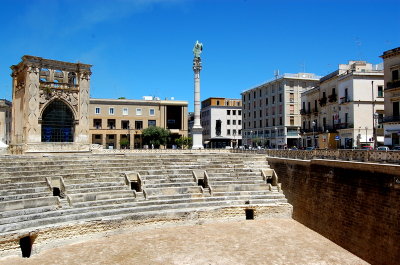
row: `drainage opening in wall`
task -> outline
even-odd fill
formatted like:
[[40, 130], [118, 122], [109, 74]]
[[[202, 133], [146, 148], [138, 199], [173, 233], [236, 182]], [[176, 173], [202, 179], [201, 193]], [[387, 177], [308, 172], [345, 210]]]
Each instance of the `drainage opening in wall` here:
[[22, 257], [27, 258], [29, 258], [31, 255], [31, 253], [33, 242], [32, 238], [29, 236], [25, 236], [27, 237], [20, 238], [20, 240], [19, 241], [22, 254]]
[[138, 182], [131, 182], [131, 190], [134, 190], [138, 192], [140, 191], [140, 186]]
[[205, 188], [205, 184], [204, 179], [198, 179], [198, 185], [203, 187], [204, 188]]
[[254, 218], [254, 209], [245, 209], [246, 220], [253, 220]]
[[53, 196], [56, 196], [61, 197], [61, 193], [60, 188], [56, 187], [53, 187]]

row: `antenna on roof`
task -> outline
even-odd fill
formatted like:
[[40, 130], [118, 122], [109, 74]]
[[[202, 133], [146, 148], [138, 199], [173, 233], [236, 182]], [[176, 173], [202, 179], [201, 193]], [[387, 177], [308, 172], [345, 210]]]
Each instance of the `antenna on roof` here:
[[274, 69], [274, 73], [275, 79], [278, 79], [279, 75], [279, 69], [275, 70]]

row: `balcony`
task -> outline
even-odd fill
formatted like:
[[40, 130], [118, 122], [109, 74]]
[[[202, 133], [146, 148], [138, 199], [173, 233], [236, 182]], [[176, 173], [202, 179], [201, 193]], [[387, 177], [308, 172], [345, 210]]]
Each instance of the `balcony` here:
[[400, 88], [400, 80], [395, 80], [397, 81], [387, 82], [387, 85], [386, 90], [391, 89]]
[[73, 84], [65, 83], [50, 82], [46, 82], [40, 81], [40, 88], [44, 90], [49, 91], [52, 89], [63, 90], [78, 90], [78, 86]]
[[311, 112], [310, 111], [305, 109], [301, 109], [300, 112], [301, 115], [309, 115]]
[[341, 97], [340, 100], [340, 104], [345, 104], [343, 103], [351, 102], [351, 99], [347, 96], [343, 97]]
[[331, 102], [336, 102], [337, 100], [337, 94], [332, 94], [328, 96], [329, 103], [330, 102], [333, 103]]
[[384, 116], [383, 122], [400, 122], [400, 116], [386, 116], [385, 118]]
[[343, 129], [354, 128], [354, 125], [351, 123], [341, 123], [339, 124], [335, 124], [335, 128], [338, 129]]
[[328, 98], [324, 97], [320, 99], [319, 100], [319, 104], [321, 107], [326, 105], [327, 101], [327, 99]]

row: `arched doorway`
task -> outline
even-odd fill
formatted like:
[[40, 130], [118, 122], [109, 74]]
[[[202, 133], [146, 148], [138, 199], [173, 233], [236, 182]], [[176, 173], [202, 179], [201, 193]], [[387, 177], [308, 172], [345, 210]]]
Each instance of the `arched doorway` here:
[[59, 100], [55, 100], [49, 104], [44, 111], [42, 117], [42, 142], [73, 142], [74, 128], [74, 116], [70, 108], [63, 102]]

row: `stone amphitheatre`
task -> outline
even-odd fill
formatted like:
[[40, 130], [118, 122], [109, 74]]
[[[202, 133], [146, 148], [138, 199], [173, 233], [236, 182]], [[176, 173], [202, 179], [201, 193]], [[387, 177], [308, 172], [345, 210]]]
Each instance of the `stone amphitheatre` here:
[[[344, 167], [351, 174], [356, 170], [364, 171], [364, 178], [370, 178], [369, 174], [382, 173], [380, 181], [386, 187], [386, 174], [391, 182], [393, 176], [398, 175], [398, 166], [394, 165], [382, 167], [373, 165], [375, 173], [367, 166], [363, 169], [356, 169], [358, 163], [342, 164], [331, 160], [323, 162], [311, 161], [311, 168], [320, 168], [319, 181], [314, 181], [313, 173], [307, 172], [306, 165], [311, 160], [300, 160], [272, 158], [265, 154], [235, 153], [224, 150], [217, 152], [199, 150], [195, 151], [155, 152], [138, 152], [106, 154], [37, 155], [1, 156], [0, 200], [0, 264], [47, 264], [51, 263], [68, 264], [118, 263], [123, 264], [359, 264], [367, 264], [364, 260], [377, 264], [394, 264], [399, 254], [395, 252], [399, 230], [390, 233], [391, 229], [398, 228], [398, 213], [396, 208], [398, 189], [381, 194], [367, 183], [352, 183], [360, 186], [346, 191], [350, 184], [343, 180], [341, 188], [331, 183], [346, 177], [337, 170]], [[373, 202], [381, 205], [377, 212], [381, 219], [375, 227], [374, 219]], [[334, 194], [333, 189], [342, 193], [341, 204], [336, 204], [337, 210], [328, 207], [341, 194]], [[355, 202], [350, 193], [356, 193], [357, 199], [368, 206], [368, 213]], [[356, 213], [349, 213], [345, 206], [346, 201]], [[375, 251], [373, 259], [367, 256], [371, 249]], [[329, 170], [322, 168], [330, 162], [337, 165], [329, 165]], [[381, 202], [382, 196], [386, 197], [387, 204]], [[366, 197], [366, 188], [371, 193]], [[304, 180], [310, 188], [306, 190]], [[379, 241], [372, 238], [374, 233]]]

